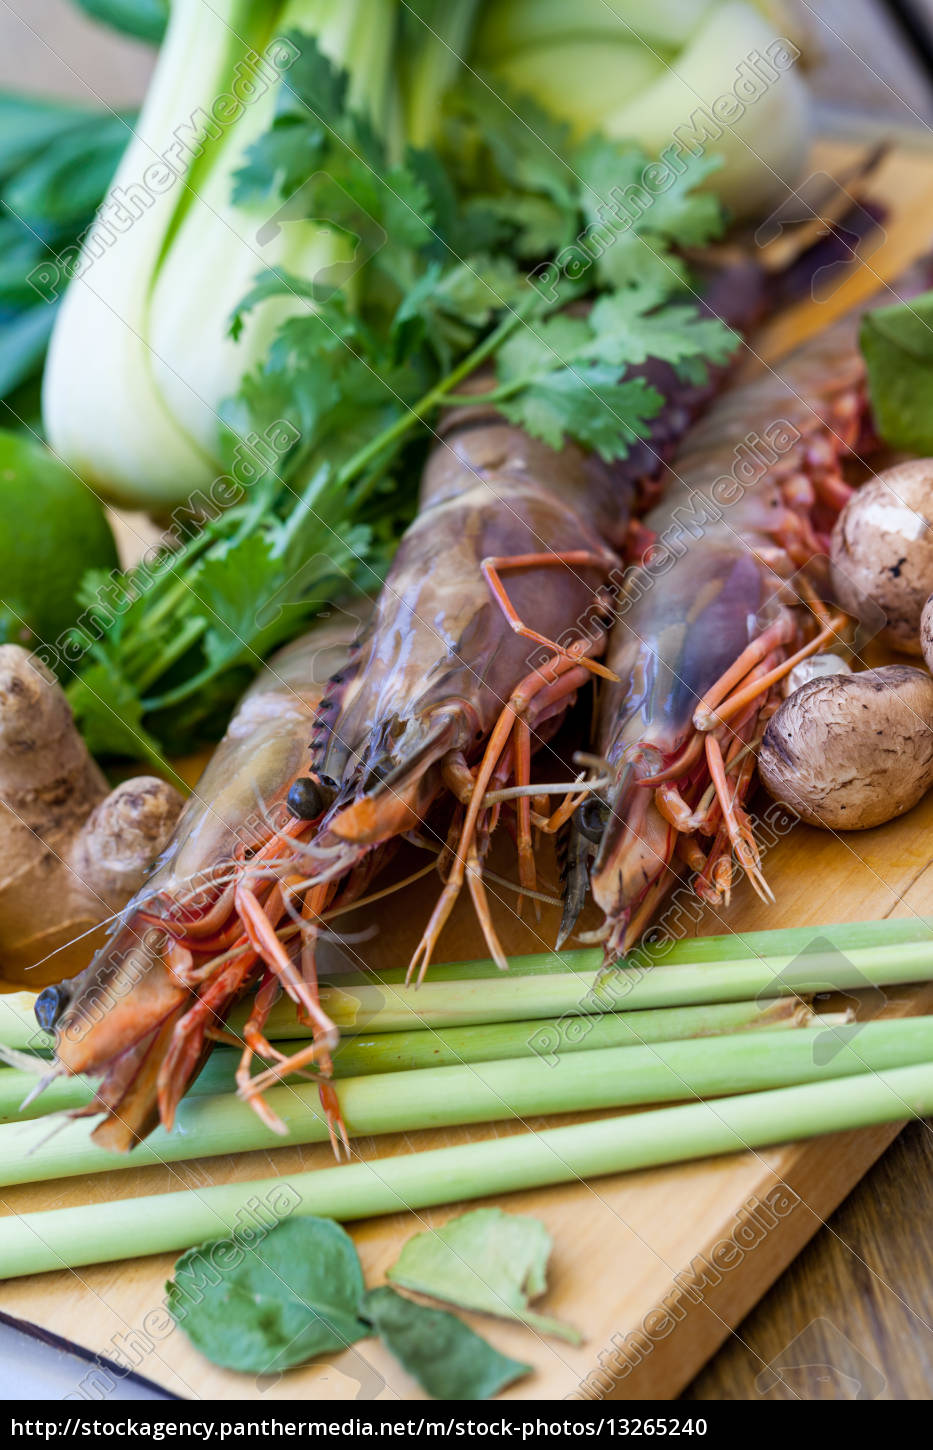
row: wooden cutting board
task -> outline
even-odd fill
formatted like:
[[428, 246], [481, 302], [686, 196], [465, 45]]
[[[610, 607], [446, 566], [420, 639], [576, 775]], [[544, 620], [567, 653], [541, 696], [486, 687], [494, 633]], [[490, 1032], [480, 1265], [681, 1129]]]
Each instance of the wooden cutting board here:
[[[501, 1350], [532, 1365], [535, 1372], [506, 1393], [517, 1398], [674, 1396], [680, 1391], [892, 1140], [893, 1126], [768, 1150], [513, 1195], [506, 1206], [541, 1217], [554, 1240], [545, 1310], [578, 1326], [586, 1340], [579, 1348], [475, 1315], [470, 1321]], [[0, 1309], [54, 1331], [100, 1354], [127, 1361], [142, 1374], [183, 1397], [281, 1399], [413, 1398], [416, 1387], [378, 1345], [367, 1341], [333, 1360], [266, 1381], [218, 1370], [199, 1355], [160, 1310], [172, 1255], [11, 1281], [0, 1288]], [[885, 827], [840, 839], [798, 825], [767, 854], [766, 871], [778, 904], [765, 910], [743, 883], [726, 915], [709, 914], [694, 927], [698, 934], [814, 924], [861, 919], [933, 914], [933, 874], [928, 843], [933, 836], [933, 793], [909, 815]], [[773, 357], [873, 291], [928, 245], [933, 228], [933, 153], [901, 151], [888, 157], [872, 189], [893, 211], [861, 274], [827, 299], [808, 303], [770, 329], [761, 349]], [[327, 1149], [278, 1146], [265, 1151], [6, 1190], [3, 1212], [41, 1210], [277, 1174], [283, 1178], [330, 1162]], [[375, 966], [406, 961], [432, 903], [434, 887], [429, 880], [389, 898], [378, 909], [379, 936], [363, 948]], [[456, 1205], [361, 1223], [352, 1229], [370, 1285], [379, 1283], [407, 1238], [462, 1211]], [[521, 1125], [499, 1124], [357, 1141], [354, 1150], [365, 1160], [522, 1131]], [[553, 941], [554, 913], [546, 908], [539, 923], [524, 926], [503, 909], [502, 936], [509, 952], [540, 950]], [[461, 908], [442, 939], [440, 959], [464, 959], [485, 953], [468, 909]], [[933, 989], [889, 991], [886, 1014], [933, 1010]], [[838, 171], [852, 158], [851, 148], [820, 145], [812, 167]], [[92, 1400], [106, 1393], [106, 1372], [96, 1370], [77, 1392]]]

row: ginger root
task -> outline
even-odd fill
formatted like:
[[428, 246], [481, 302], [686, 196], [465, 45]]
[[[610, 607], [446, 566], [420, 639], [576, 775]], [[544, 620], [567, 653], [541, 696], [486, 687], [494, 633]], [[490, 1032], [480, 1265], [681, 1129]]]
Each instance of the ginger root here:
[[178, 791], [157, 777], [138, 777], [111, 790], [76, 729], [64, 692], [42, 663], [17, 645], [0, 645], [0, 978], [36, 989], [82, 970], [103, 938], [104, 924], [141, 887], [156, 857], [166, 844], [183, 803]]

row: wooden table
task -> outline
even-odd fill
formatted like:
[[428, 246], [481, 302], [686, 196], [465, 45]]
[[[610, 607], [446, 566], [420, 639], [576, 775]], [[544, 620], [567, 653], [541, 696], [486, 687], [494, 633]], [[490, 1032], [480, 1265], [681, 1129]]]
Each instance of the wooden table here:
[[878, 1399], [930, 1399], [933, 1388], [933, 1250], [929, 1230], [933, 1168], [933, 1136], [927, 1123], [907, 1127], [870, 1172], [687, 1389], [687, 1400], [757, 1399], [761, 1360], [795, 1366], [762, 1395], [767, 1399], [855, 1399], [857, 1377]]

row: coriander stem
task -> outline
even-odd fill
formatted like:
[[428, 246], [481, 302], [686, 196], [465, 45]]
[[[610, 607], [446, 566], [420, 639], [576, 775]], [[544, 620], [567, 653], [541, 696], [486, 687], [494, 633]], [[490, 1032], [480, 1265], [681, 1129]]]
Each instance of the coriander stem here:
[[160, 696], [146, 698], [141, 701], [143, 712], [147, 714], [168, 708], [183, 701], [199, 690], [218, 674], [228, 668], [235, 661], [231, 660], [215, 662], [206, 666], [184, 683]]
[[180, 629], [175, 637], [135, 680], [136, 690], [141, 693], [165, 673], [208, 628], [208, 621], [203, 618], [197, 618], [188, 621], [186, 625]]
[[[538, 294], [532, 293], [499, 324], [461, 363], [434, 386], [402, 416], [345, 462], [336, 476], [341, 486], [350, 483], [382, 452], [400, 439], [437, 406], [441, 403], [455, 386], [479, 367], [526, 317], [539, 302]], [[475, 396], [469, 401], [477, 402]]]

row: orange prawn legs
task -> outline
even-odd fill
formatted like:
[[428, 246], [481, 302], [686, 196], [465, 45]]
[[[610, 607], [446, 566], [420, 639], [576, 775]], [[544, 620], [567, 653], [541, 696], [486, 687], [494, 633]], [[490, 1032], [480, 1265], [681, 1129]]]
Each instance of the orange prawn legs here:
[[[407, 978], [423, 982], [438, 940], [466, 881], [490, 953], [501, 971], [509, 966], [494, 926], [485, 889], [478, 840], [480, 821], [487, 806], [486, 797], [507, 752], [511, 751], [511, 774], [519, 791], [530, 787], [531, 729], [562, 710], [593, 673], [614, 680], [614, 673], [585, 653], [593, 646], [584, 636], [565, 647], [534, 630], [522, 621], [509, 598], [501, 578], [504, 570], [558, 566], [604, 569], [606, 558], [587, 550], [485, 558], [480, 566], [489, 588], [515, 633], [553, 651], [552, 657], [520, 681], [498, 717], [468, 791], [465, 816], [453, 854], [453, 862], [439, 899], [409, 965]], [[531, 797], [517, 795], [519, 882], [524, 890], [535, 890]], [[463, 788], [463, 761], [458, 757], [445, 763], [449, 784]], [[567, 802], [547, 825], [551, 830], [567, 808]]]
[[[751, 825], [741, 803], [754, 775], [754, 750], [768, 712], [768, 694], [801, 662], [838, 636], [849, 620], [842, 612], [829, 616], [813, 601], [812, 606], [822, 627], [812, 639], [792, 653], [780, 659], [781, 652], [795, 638], [796, 628], [792, 614], [785, 610], [753, 640], [703, 696], [693, 714], [694, 734], [674, 762], [639, 783], [654, 790], [654, 801], [659, 812], [677, 832], [688, 838], [698, 831], [715, 836], [707, 857], [693, 841], [693, 850], [683, 845], [679, 853], [696, 872], [699, 893], [714, 902], [728, 896], [731, 886], [731, 869], [727, 852], [730, 848], [759, 897], [772, 903], [774, 898], [761, 871], [761, 860]], [[704, 757], [710, 784], [695, 807], [688, 804], [675, 782], [687, 779]], [[751, 726], [755, 739], [746, 741], [742, 727]], [[637, 921], [633, 920], [627, 936], [631, 940]], [[726, 772], [737, 772], [731, 784]]]
[[[257, 993], [250, 1017], [244, 1029], [245, 1047], [237, 1073], [239, 1092], [275, 1130], [284, 1133], [287, 1129], [269, 1110], [262, 1097], [264, 1090], [291, 1074], [314, 1065], [321, 1104], [326, 1116], [331, 1147], [337, 1159], [350, 1154], [349, 1138], [335, 1090], [329, 1079], [332, 1072], [332, 1055], [339, 1041], [338, 1029], [321, 1007], [315, 957], [315, 939], [327, 905], [335, 892], [330, 882], [308, 888], [302, 906], [301, 972], [297, 974], [274, 929], [266, 938], [263, 959], [270, 968], [270, 976]], [[312, 1041], [290, 1057], [270, 1045], [262, 1033], [281, 985], [300, 1006], [300, 1021], [312, 1027]], [[274, 1064], [255, 1076], [251, 1075], [253, 1056], [259, 1056]], [[287, 962], [291, 978], [291, 989], [282, 972], [281, 961]], [[261, 917], [268, 923], [268, 917], [260, 907]]]
[[[162, 1122], [170, 1128], [180, 1094], [178, 1085], [186, 1083], [195, 1067], [205, 1039], [225, 1040], [243, 1049], [236, 1076], [239, 1093], [272, 1131], [285, 1135], [287, 1127], [262, 1099], [263, 1089], [295, 1069], [315, 1062], [326, 1080], [332, 1068], [331, 1055], [338, 1042], [337, 1028], [321, 1007], [312, 943], [302, 942], [302, 971], [298, 972], [276, 929], [287, 910], [285, 894], [290, 888], [290, 880], [276, 881], [261, 901], [258, 891], [261, 875], [282, 852], [282, 842], [294, 841], [309, 825], [295, 817], [253, 853], [232, 889], [233, 922], [215, 941], [230, 948], [228, 960], [207, 983], [195, 1003], [177, 1024], [159, 1072], [158, 1097]], [[301, 1019], [313, 1029], [313, 1042], [290, 1059], [270, 1044], [262, 1032], [269, 1013], [282, 988], [298, 1004]], [[259, 959], [269, 974], [258, 990], [240, 1040], [234, 1037], [221, 1025], [229, 1007], [247, 983]], [[347, 1145], [347, 1134], [332, 1087], [324, 1080], [319, 1086], [331, 1141], [338, 1157], [340, 1141]], [[192, 985], [197, 975], [185, 938], [176, 938], [166, 954], [167, 966]], [[316, 915], [314, 907], [323, 907], [333, 888], [326, 886], [312, 889], [305, 901], [305, 917]], [[256, 1077], [251, 1076], [253, 1057], [259, 1056], [276, 1065]], [[307, 930], [313, 934], [317, 929], [309, 919]]]

